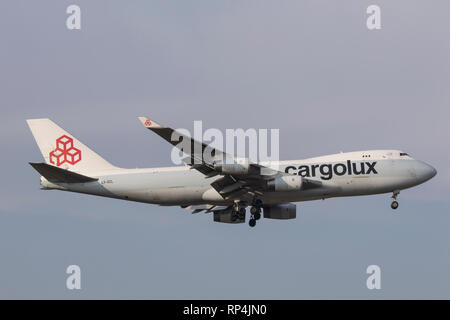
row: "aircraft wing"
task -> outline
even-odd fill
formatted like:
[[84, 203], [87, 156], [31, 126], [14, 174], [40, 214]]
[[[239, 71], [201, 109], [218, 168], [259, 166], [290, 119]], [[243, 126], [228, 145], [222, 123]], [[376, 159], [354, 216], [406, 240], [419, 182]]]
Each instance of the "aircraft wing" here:
[[[179, 132], [169, 127], [165, 127], [146, 117], [138, 117], [139, 119], [146, 128], [152, 131], [177, 148], [187, 156], [182, 160], [189, 166], [205, 175], [205, 178], [221, 175], [210, 185], [225, 199], [247, 198], [251, 199], [256, 195], [261, 195], [263, 191], [267, 189], [267, 182], [277, 177], [281, 176], [292, 175], [287, 173], [283, 172], [251, 162], [247, 159], [241, 159], [198, 141]], [[247, 170], [244, 172], [224, 172], [224, 163], [230, 163], [234, 164], [245, 163]]]
[[[180, 149], [187, 156], [183, 161], [194, 169], [199, 171], [208, 177], [214, 176], [218, 174], [214, 169], [214, 165], [213, 161], [205, 161], [202, 156], [206, 149], [209, 148], [210, 154], [217, 158], [222, 156], [221, 152], [217, 150], [186, 136], [179, 132], [169, 127], [165, 127], [146, 117], [138, 117], [144, 126], [155, 133], [174, 146]], [[183, 145], [179, 144], [183, 141]]]

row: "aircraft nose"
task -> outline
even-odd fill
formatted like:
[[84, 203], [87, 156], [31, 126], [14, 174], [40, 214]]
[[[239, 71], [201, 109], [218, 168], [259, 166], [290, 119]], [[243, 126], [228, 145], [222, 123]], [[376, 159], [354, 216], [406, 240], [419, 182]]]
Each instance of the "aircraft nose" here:
[[437, 171], [434, 167], [430, 166], [431, 169], [430, 176], [431, 174], [430, 179], [434, 177], [437, 173]]
[[420, 161], [419, 161], [417, 166], [416, 169], [416, 173], [418, 177], [419, 178], [424, 181], [426, 181], [434, 177], [437, 173], [436, 169], [430, 165], [424, 162]]

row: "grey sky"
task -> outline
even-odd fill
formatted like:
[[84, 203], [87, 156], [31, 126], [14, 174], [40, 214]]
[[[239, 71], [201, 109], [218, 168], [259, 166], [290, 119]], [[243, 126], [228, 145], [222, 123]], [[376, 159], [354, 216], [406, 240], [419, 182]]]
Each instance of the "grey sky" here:
[[[173, 1], [8, 1], [0, 1], [0, 71], [2, 120], [0, 139], [2, 154], [0, 205], [0, 298], [417, 298], [450, 298], [449, 201], [450, 174], [448, 166], [450, 55], [448, 1]], [[400, 193], [400, 208], [393, 213], [388, 195], [298, 203], [298, 219], [289, 222], [264, 220], [254, 228], [213, 223], [211, 215], [192, 215], [183, 210], [39, 189], [38, 174], [26, 163], [43, 159], [25, 123], [26, 118], [49, 117], [114, 164], [124, 167], [170, 166], [170, 146], [143, 128], [135, 117], [146, 114], [161, 123], [177, 127], [192, 128], [193, 120], [203, 120], [203, 128], [280, 128], [280, 158], [296, 159], [343, 151], [384, 148], [400, 149], [433, 165], [439, 173], [431, 182]], [[82, 269], [82, 291], [76, 292], [65, 290], [65, 267], [77, 263]], [[82, 10], [82, 31], [70, 31], [65, 28], [66, 7], [75, 2]], [[379, 4], [382, 11], [382, 30], [370, 32], [365, 25], [367, 5]], [[382, 269], [382, 290], [370, 292], [366, 287], [366, 267], [377, 263]]]

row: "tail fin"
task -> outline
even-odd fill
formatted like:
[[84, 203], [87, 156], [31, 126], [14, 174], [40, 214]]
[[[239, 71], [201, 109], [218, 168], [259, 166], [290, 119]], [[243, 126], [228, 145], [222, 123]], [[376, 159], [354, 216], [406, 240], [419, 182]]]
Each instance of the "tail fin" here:
[[117, 168], [111, 164], [67, 132], [49, 119], [30, 119], [26, 120], [44, 158], [47, 163], [65, 169], [77, 172], [86, 173], [92, 173], [100, 171]]

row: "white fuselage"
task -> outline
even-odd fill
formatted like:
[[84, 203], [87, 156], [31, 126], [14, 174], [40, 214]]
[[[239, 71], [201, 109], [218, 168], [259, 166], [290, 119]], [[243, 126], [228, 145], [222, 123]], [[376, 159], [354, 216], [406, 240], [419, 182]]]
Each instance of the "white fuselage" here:
[[[393, 192], [412, 187], [431, 179], [436, 173], [435, 169], [426, 163], [416, 160], [397, 150], [374, 150], [343, 153], [299, 160], [265, 163], [261, 164], [281, 171], [299, 175], [322, 183], [321, 187], [295, 191], [273, 192], [266, 192], [260, 197], [264, 204], [274, 204], [346, 196], [366, 195]], [[223, 199], [221, 195], [209, 185], [219, 177], [206, 178], [201, 172], [185, 167], [176, 167], [140, 169], [116, 169], [99, 172], [93, 172], [90, 176], [98, 178], [98, 181], [83, 183], [50, 183], [42, 177], [41, 184], [45, 189], [57, 189], [154, 204], [166, 205], [229, 204], [233, 201]]]

